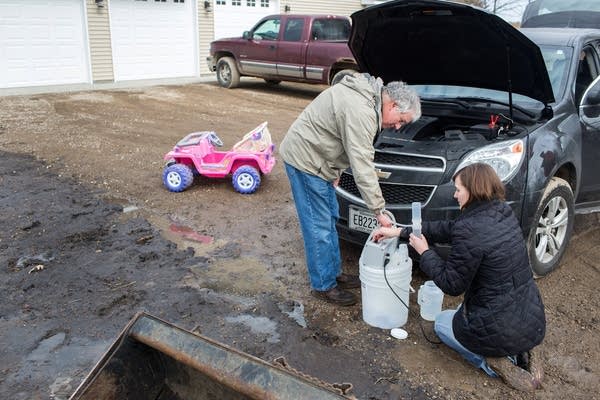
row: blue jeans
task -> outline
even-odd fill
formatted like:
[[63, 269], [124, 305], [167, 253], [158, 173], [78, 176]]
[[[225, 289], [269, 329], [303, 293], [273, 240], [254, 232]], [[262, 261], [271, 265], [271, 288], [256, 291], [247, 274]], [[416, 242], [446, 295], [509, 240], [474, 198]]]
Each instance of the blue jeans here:
[[489, 367], [484, 357], [475, 353], [474, 353], [467, 349], [455, 338], [452, 327], [452, 321], [457, 310], [446, 310], [438, 314], [434, 323], [434, 329], [438, 337], [448, 346], [457, 352], [470, 363], [476, 367], [480, 368], [490, 376], [493, 377], [498, 377], [496, 373]]
[[307, 265], [311, 287], [318, 291], [325, 291], [337, 286], [336, 277], [341, 274], [341, 260], [336, 223], [339, 217], [339, 208], [335, 193], [335, 189], [332, 183], [313, 175], [301, 171], [284, 162], [286, 171], [290, 184], [298, 216], [304, 243], [305, 257]]

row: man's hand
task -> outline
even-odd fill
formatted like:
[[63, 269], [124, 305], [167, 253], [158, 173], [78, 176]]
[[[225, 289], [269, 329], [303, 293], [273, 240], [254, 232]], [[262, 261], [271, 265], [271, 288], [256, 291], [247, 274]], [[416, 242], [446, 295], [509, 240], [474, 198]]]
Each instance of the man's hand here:
[[378, 242], [382, 239], [392, 238], [400, 235], [400, 234], [402, 230], [401, 228], [391, 227], [378, 227], [373, 233], [373, 241]]
[[390, 217], [386, 214], [384, 213], [380, 213], [376, 215], [377, 220], [380, 226], [387, 227], [391, 227], [392, 225], [392, 221]]

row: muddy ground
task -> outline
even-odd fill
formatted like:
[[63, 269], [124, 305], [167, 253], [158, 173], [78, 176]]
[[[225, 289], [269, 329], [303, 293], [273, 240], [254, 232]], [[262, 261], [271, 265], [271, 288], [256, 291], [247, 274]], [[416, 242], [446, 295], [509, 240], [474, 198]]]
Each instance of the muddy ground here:
[[[267, 120], [275, 143], [279, 143], [291, 122], [324, 87], [285, 83], [273, 88], [257, 80], [245, 80], [237, 90], [225, 90], [211, 83], [83, 92], [0, 97], [0, 397], [7, 399], [66, 399], [136, 312], [142, 310], [268, 361], [283, 355], [291, 366], [325, 382], [351, 382], [358, 399], [520, 399], [600, 399], [600, 341], [598, 327], [600, 311], [600, 227], [597, 213], [577, 217], [574, 237], [558, 271], [537, 281], [545, 302], [548, 322], [544, 360], [546, 375], [543, 389], [526, 396], [470, 367], [448, 348], [429, 343], [420, 331], [420, 319], [411, 315], [405, 327], [410, 337], [402, 342], [390, 337], [389, 332], [363, 323], [360, 305], [341, 309], [310, 298], [299, 230], [286, 176], [280, 162], [254, 195], [237, 195], [228, 180], [199, 178], [189, 191], [172, 194], [161, 185], [162, 157], [185, 133], [214, 129], [229, 148], [248, 131]], [[345, 270], [358, 274], [359, 247], [342, 244]], [[412, 286], [417, 288], [425, 278], [415, 270]], [[445, 297], [445, 307], [455, 306], [461, 299]], [[423, 322], [424, 331], [431, 335], [431, 323]], [[411, 310], [419, 312], [411, 295]]]

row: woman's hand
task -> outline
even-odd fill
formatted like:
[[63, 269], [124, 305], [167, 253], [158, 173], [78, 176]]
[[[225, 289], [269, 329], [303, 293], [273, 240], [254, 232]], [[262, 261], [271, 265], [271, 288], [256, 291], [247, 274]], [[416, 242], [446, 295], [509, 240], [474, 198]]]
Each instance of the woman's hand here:
[[417, 236], [411, 233], [409, 237], [409, 243], [415, 250], [420, 255], [429, 249], [428, 243], [424, 235]]
[[395, 237], [399, 236], [402, 230], [401, 228], [391, 227], [378, 227], [373, 233], [373, 241], [378, 242], [382, 239], [392, 238]]

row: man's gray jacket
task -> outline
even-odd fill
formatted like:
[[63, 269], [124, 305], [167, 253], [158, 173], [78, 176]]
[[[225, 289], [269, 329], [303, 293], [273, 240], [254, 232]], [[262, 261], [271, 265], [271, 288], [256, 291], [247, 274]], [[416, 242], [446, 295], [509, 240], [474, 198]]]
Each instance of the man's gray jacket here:
[[325, 90], [310, 103], [291, 126], [279, 147], [279, 153], [283, 161], [301, 171], [314, 175], [331, 182], [339, 178], [344, 170], [351, 166], [356, 184], [368, 208], [376, 213], [383, 209], [385, 204], [379, 185], [373, 161], [374, 157], [373, 139], [381, 127], [382, 81], [366, 74], [345, 77], [340, 83]]

